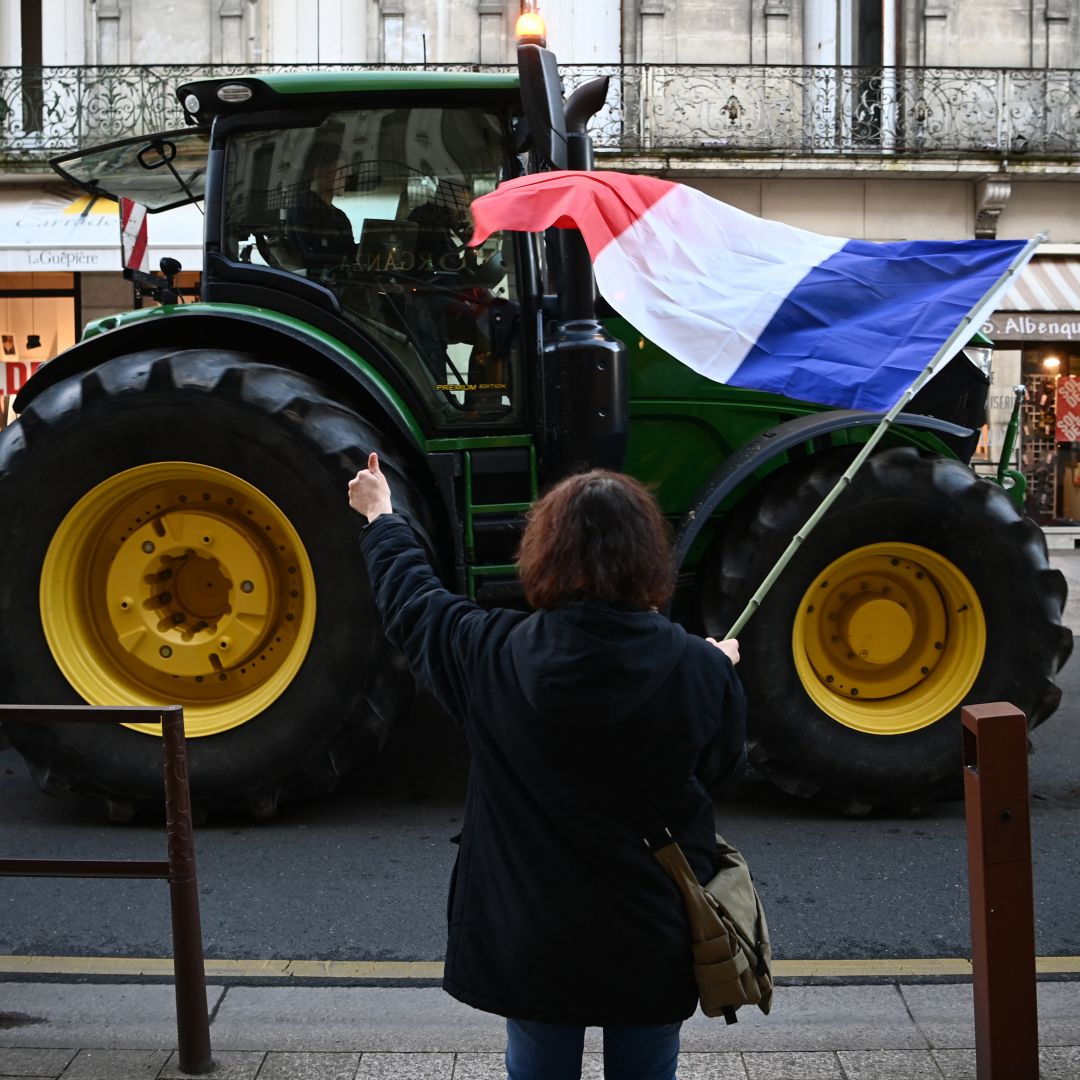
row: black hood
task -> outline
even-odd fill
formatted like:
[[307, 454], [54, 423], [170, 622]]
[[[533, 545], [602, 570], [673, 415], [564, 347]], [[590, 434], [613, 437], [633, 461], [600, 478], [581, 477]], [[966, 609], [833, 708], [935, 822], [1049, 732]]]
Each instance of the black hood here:
[[508, 639], [511, 657], [523, 694], [534, 709], [555, 721], [563, 717], [578, 724], [584, 719], [604, 726], [617, 723], [634, 713], [655, 694], [676, 667], [686, 648], [686, 632], [657, 612], [619, 609], [596, 600], [576, 601], [552, 611], [538, 611], [514, 628]]

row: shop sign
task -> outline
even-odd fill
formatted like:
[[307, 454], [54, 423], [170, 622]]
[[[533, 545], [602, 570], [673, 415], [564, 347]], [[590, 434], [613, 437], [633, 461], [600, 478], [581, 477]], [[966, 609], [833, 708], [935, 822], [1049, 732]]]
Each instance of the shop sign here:
[[[0, 190], [0, 272], [101, 271], [118, 270], [121, 265], [117, 236], [120, 219], [117, 204], [110, 199], [81, 195], [73, 201], [68, 194], [46, 191], [24, 194], [17, 191]], [[164, 254], [198, 266], [202, 249], [202, 214], [197, 206], [186, 206], [158, 215], [151, 230], [157, 235], [149, 256], [151, 266]]]
[[1080, 313], [1067, 312], [1061, 313], [1004, 313], [998, 312], [991, 315], [982, 327], [982, 332], [996, 342], [1010, 340], [1033, 341], [1080, 341]]
[[26, 362], [10, 360], [0, 365], [0, 375], [2, 379], [0, 383], [0, 393], [12, 396], [20, 391], [30, 376], [38, 370], [45, 361]]
[[110, 269], [115, 263], [115, 255], [106, 262], [106, 253], [94, 251], [62, 250], [31, 250], [25, 252], [25, 266], [30, 269], [67, 271], [99, 267], [108, 265]]
[[1080, 378], [1068, 376], [1057, 379], [1056, 390], [1056, 428], [1055, 439], [1058, 443], [1080, 441]]
[[4, 241], [9, 248], [5, 261], [7, 270], [69, 271], [118, 268], [115, 239], [118, 218], [114, 202], [101, 200], [101, 210], [95, 201], [88, 203], [84, 196], [75, 202], [43, 196], [27, 205], [9, 226]]

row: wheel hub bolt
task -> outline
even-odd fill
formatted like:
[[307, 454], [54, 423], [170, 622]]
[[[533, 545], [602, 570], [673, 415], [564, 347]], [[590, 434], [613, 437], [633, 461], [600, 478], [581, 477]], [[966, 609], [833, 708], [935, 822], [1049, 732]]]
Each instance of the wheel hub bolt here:
[[153, 553], [155, 550], [155, 546], [153, 542], [149, 540], [145, 540], [141, 545], [143, 552], [149, 554]]
[[244, 580], [241, 584], [240, 588], [242, 592], [246, 593], [250, 593], [254, 591], [254, 583], [249, 580]]
[[172, 653], [171, 647], [167, 645], [162, 645], [159, 650], [160, 657], [167, 659], [171, 657]]

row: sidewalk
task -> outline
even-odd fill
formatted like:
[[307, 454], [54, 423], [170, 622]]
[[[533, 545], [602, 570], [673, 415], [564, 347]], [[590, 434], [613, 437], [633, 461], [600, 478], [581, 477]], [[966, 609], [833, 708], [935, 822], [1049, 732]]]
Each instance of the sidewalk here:
[[[324, 986], [313, 987], [218, 985], [208, 989], [216, 1080], [487, 1080], [504, 1077], [502, 1021], [462, 1006], [435, 988]], [[975, 1080], [971, 985], [923, 981], [898, 984], [779, 986], [771, 1017], [744, 1008], [735, 1027], [697, 1015], [684, 1026], [679, 1078], [692, 1080]], [[177, 1080], [175, 1011], [171, 984], [10, 982], [0, 983], [0, 1077], [62, 1077], [66, 1080]], [[1043, 981], [1038, 986], [1043, 1080], [1076, 1080], [1080, 1075], [1080, 981]], [[598, 1032], [589, 1031], [584, 1080], [602, 1078]]]

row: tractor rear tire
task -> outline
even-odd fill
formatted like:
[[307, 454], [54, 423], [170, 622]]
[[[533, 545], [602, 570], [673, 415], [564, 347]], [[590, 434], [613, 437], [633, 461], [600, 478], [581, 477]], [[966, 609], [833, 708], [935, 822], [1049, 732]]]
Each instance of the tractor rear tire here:
[[[347, 507], [346, 484], [375, 449], [392, 486], [395, 508], [425, 522], [423, 500], [404, 471], [402, 449], [309, 378], [235, 352], [154, 350], [115, 359], [45, 390], [0, 437], [0, 488], [5, 512], [0, 532], [0, 686], [12, 704], [184, 705], [192, 802], [197, 812], [233, 811], [268, 817], [284, 799], [325, 796], [348, 767], [374, 755], [412, 699], [412, 683], [401, 657], [385, 643], [357, 542], [362, 519]], [[6, 733], [45, 791], [72, 790], [102, 799], [116, 820], [163, 801], [160, 739], [151, 727], [86, 724], [40, 725], [7, 723]]]
[[[1060, 624], [1067, 591], [1062, 574], [1049, 566], [1044, 536], [1035, 524], [1017, 512], [1003, 491], [956, 461], [897, 447], [871, 456], [820, 525], [808, 537], [740, 635], [743, 660], [740, 669], [750, 705], [748, 748], [753, 765], [782, 789], [856, 816], [874, 808], [917, 813], [935, 799], [955, 797], [962, 777], [959, 709], [963, 704], [1008, 701], [1024, 711], [1032, 728], [1056, 709], [1061, 692], [1052, 679], [1070, 654], [1073, 635]], [[709, 634], [722, 635], [852, 458], [852, 452], [837, 451], [776, 473], [760, 497], [737, 509], [701, 566], [705, 621]]]

